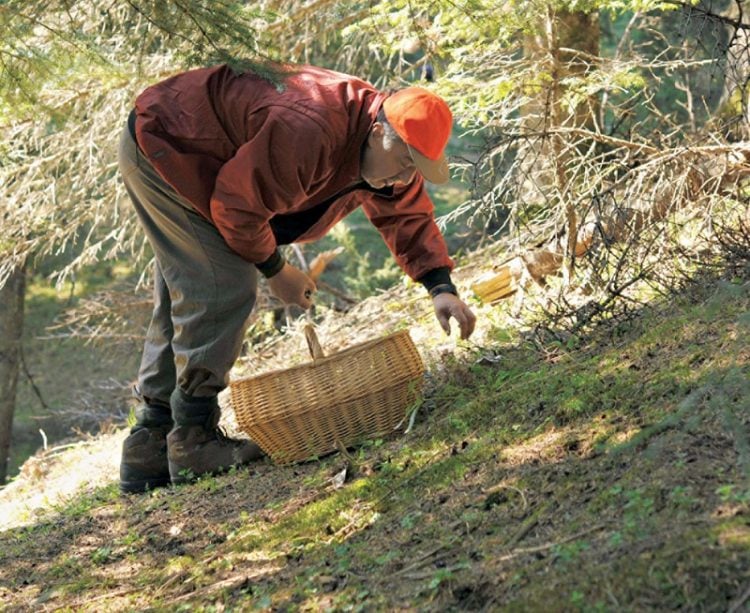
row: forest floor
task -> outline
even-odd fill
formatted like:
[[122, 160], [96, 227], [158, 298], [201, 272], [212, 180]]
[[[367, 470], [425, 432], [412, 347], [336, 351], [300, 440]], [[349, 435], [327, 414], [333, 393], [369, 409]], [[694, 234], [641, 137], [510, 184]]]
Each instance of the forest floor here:
[[[429, 368], [426, 395], [410, 433], [368, 442], [356, 449], [288, 467], [264, 461], [192, 484], [123, 497], [118, 493], [117, 466], [124, 427], [31, 459], [20, 477], [0, 492], [0, 609], [25, 611], [68, 610], [299, 610], [748, 611], [750, 600], [750, 272], [703, 279], [680, 295], [651, 302], [635, 315], [564, 342], [532, 343], [510, 314], [508, 305], [478, 306], [479, 324], [471, 343], [443, 337], [419, 288], [401, 286], [362, 303], [345, 316], [325, 314], [319, 323], [321, 340], [329, 351], [398, 327], [408, 327]], [[269, 370], [303, 353], [301, 335], [293, 333], [244, 357], [237, 369], [241, 375], [254, 364]]]

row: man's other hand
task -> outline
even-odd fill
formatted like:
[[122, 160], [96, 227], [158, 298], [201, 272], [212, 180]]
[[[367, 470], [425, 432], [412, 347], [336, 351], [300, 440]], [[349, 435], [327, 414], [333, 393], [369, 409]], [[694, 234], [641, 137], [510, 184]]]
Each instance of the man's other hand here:
[[476, 321], [476, 317], [469, 307], [460, 299], [456, 296], [450, 293], [441, 293], [433, 298], [433, 303], [436, 316], [441, 326], [447, 334], [450, 334], [450, 325], [449, 321], [452, 316], [456, 320], [459, 326], [461, 339], [468, 339], [474, 329]]
[[304, 309], [308, 309], [313, 305], [312, 296], [316, 289], [314, 281], [306, 274], [297, 268], [285, 262], [284, 267], [275, 275], [268, 280], [268, 285], [271, 292], [274, 296], [286, 304], [295, 304]]

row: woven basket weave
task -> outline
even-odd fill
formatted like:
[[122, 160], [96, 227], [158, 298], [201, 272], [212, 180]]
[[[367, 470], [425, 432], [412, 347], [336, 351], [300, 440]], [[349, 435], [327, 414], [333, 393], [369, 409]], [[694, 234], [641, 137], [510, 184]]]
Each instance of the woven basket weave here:
[[287, 369], [233, 381], [230, 386], [231, 399], [239, 427], [249, 435], [276, 464], [284, 464], [313, 458], [366, 439], [390, 433], [405, 421], [407, 411], [421, 399], [424, 365], [407, 331], [401, 331], [386, 337], [359, 344], [327, 357], [323, 354], [312, 326], [307, 326], [305, 332], [313, 361]]

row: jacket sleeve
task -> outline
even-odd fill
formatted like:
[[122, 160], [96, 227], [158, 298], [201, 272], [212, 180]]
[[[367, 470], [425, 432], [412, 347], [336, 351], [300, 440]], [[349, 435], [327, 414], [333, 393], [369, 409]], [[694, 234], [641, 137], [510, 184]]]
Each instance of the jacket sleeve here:
[[363, 203], [362, 208], [368, 218], [379, 231], [398, 264], [411, 279], [418, 280], [433, 269], [442, 268], [452, 269], [454, 264], [449, 256], [444, 239], [434, 219], [434, 206], [427, 193], [422, 176], [417, 176], [412, 183], [400, 189], [394, 189], [392, 197], [376, 195]]
[[269, 113], [259, 128], [220, 169], [210, 201], [210, 211], [213, 222], [230, 247], [247, 261], [257, 264], [268, 261], [275, 253], [277, 245], [269, 221], [274, 215], [292, 210], [308, 200], [311, 186], [322, 178], [321, 173], [329, 172], [330, 139], [320, 125], [298, 113], [288, 112], [281, 114]]

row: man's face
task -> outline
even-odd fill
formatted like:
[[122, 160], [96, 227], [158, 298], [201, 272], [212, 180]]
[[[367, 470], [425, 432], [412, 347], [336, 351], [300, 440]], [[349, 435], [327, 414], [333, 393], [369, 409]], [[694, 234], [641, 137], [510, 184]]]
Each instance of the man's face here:
[[412, 182], [417, 171], [406, 145], [403, 141], [389, 131], [380, 123], [376, 121], [371, 130], [362, 156], [361, 171], [362, 179], [375, 189], [379, 189], [398, 184], [408, 184]]

